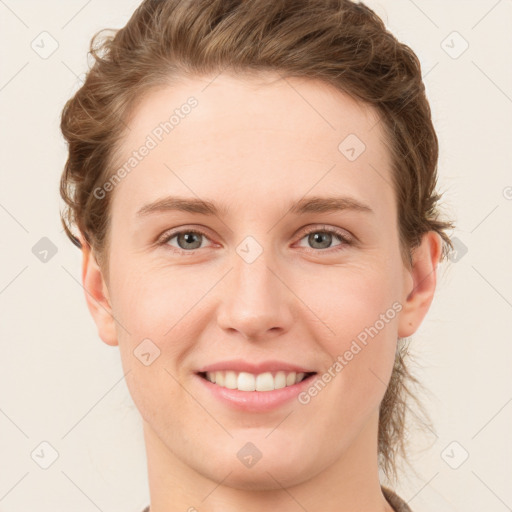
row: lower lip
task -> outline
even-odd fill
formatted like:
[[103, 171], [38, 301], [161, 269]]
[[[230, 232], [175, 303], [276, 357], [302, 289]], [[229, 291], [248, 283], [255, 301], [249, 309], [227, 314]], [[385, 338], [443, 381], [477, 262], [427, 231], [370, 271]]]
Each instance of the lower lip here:
[[249, 412], [263, 412], [272, 410], [292, 400], [305, 389], [311, 385], [317, 374], [314, 374], [296, 384], [279, 389], [270, 391], [242, 391], [235, 389], [229, 389], [215, 384], [197, 374], [195, 375], [213, 395], [222, 402], [238, 410]]

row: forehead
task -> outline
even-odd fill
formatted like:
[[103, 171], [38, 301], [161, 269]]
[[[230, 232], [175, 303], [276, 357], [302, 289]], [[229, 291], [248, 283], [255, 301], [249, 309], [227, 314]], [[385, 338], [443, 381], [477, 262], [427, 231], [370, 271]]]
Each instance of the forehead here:
[[132, 154], [144, 146], [151, 147], [116, 188], [113, 203], [122, 201], [125, 209], [129, 207], [133, 210], [146, 202], [168, 194], [194, 195], [207, 198], [220, 197], [227, 203], [247, 204], [256, 201], [273, 203], [284, 195], [300, 198], [310, 191], [316, 195], [324, 192], [349, 194], [386, 208], [394, 208], [390, 174], [391, 160], [377, 112], [372, 108], [322, 82], [299, 78], [283, 78], [269, 74], [251, 78], [222, 74], [218, 76], [184, 79], [174, 84], [156, 89], [140, 99], [127, 122], [130, 129], [122, 142], [116, 163], [118, 167], [127, 163]]

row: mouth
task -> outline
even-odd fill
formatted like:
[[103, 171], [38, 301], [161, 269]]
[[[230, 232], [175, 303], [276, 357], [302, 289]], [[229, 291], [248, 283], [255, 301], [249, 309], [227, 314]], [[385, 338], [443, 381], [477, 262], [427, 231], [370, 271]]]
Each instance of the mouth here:
[[221, 371], [201, 372], [197, 373], [200, 377], [221, 388], [241, 391], [252, 392], [256, 391], [261, 392], [268, 392], [293, 386], [313, 377], [318, 372], [303, 372], [285, 371], [267, 372], [256, 374], [245, 372], [238, 372], [229, 370]]

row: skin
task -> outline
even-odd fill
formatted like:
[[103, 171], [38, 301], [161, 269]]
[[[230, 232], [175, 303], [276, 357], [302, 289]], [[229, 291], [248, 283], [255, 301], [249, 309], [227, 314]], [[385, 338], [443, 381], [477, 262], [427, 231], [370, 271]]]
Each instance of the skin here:
[[[124, 162], [135, 148], [140, 148], [150, 131], [193, 94], [199, 105], [114, 188], [111, 208], [108, 255], [108, 281], [87, 244], [83, 248], [83, 277], [87, 303], [103, 342], [119, 347], [128, 387], [143, 420], [152, 512], [196, 510], [208, 512], [259, 512], [267, 507], [284, 512], [310, 511], [341, 512], [392, 511], [380, 489], [377, 458], [378, 410], [391, 375], [398, 336], [408, 337], [418, 329], [432, 302], [442, 239], [434, 232], [427, 233], [415, 253], [412, 270], [407, 268], [400, 257], [395, 198], [391, 183], [390, 156], [376, 112], [319, 81], [261, 76], [257, 79], [221, 74], [212, 83], [213, 76], [190, 79], [153, 91], [140, 101], [128, 122], [130, 130], [123, 140], [119, 162]], [[364, 328], [374, 324], [397, 301], [403, 309], [306, 405], [294, 400], [268, 413], [234, 412], [210, 394], [194, 374], [203, 365], [239, 357], [253, 362], [277, 358], [325, 373]], [[343, 211], [295, 216], [287, 212], [293, 202], [311, 196], [349, 195], [370, 206], [374, 213]], [[168, 210], [137, 218], [136, 212], [144, 205], [170, 194], [208, 200], [228, 209], [218, 216]], [[191, 249], [176, 237], [160, 247], [154, 242], [163, 232], [179, 227], [200, 229], [205, 233]], [[335, 227], [356, 239], [356, 244], [345, 244], [333, 235], [322, 247], [303, 232], [306, 226], [323, 233], [323, 226]], [[351, 132], [364, 142], [366, 150], [352, 163], [337, 149], [340, 142]], [[147, 337], [162, 351], [154, 362], [146, 367], [132, 352]], [[249, 265], [235, 249], [249, 235], [257, 240], [264, 252]], [[235, 455], [249, 441], [262, 452], [262, 458], [249, 469]]]

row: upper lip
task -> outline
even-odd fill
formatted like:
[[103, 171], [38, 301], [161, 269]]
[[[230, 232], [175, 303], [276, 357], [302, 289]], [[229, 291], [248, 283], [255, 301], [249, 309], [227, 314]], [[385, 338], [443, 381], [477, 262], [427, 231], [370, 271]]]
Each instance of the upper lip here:
[[232, 360], [222, 361], [204, 366], [198, 370], [197, 373], [210, 372], [228, 370], [238, 372], [245, 372], [255, 374], [259, 374], [267, 372], [278, 372], [276, 371], [313, 373], [315, 371], [298, 365], [282, 361], [272, 360], [263, 361], [259, 363], [254, 363], [238, 359], [236, 360]]

